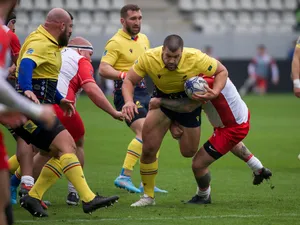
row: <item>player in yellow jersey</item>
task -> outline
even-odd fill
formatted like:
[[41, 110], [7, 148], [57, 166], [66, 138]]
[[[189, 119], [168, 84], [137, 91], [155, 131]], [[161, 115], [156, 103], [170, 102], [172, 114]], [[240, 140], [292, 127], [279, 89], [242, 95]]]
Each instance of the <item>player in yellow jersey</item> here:
[[[221, 63], [196, 49], [188, 48], [183, 48], [183, 41], [181, 37], [177, 35], [169, 35], [164, 41], [163, 46], [148, 50], [142, 55], [138, 59], [128, 73], [123, 85], [122, 92], [125, 102], [122, 110], [124, 114], [127, 114], [129, 118], [134, 118], [138, 112], [136, 104], [133, 101], [133, 86], [147, 75], [151, 78], [156, 87], [155, 97], [168, 98], [173, 99], [186, 97], [184, 90], [184, 82], [188, 79], [199, 74], [204, 74], [208, 76], [215, 76], [213, 89], [200, 96], [204, 102], [217, 97], [225, 85], [228, 74], [227, 70]], [[140, 200], [130, 206], [137, 207], [151, 205], [155, 205], [154, 194], [155, 179], [158, 169], [158, 162], [156, 158], [156, 154], [168, 129], [173, 121], [181, 125], [183, 132], [179, 142], [181, 154], [186, 157], [193, 157], [197, 151], [200, 139], [201, 107], [199, 107], [190, 113], [178, 113], [163, 107], [158, 109], [150, 110], [147, 115], [143, 128], [142, 134], [143, 142], [143, 148], [141, 157], [140, 172], [144, 188], [144, 194]]]
[[[48, 14], [45, 23], [39, 26], [37, 30], [31, 33], [26, 39], [21, 49], [17, 65], [18, 88], [19, 92], [23, 94], [38, 104], [59, 104], [66, 113], [70, 115], [74, 112], [74, 107], [71, 102], [62, 97], [57, 88], [58, 77], [62, 63], [61, 54], [61, 47], [67, 46], [72, 30], [73, 24], [71, 14], [60, 8], [54, 8]], [[42, 207], [41, 202], [44, 193], [64, 174], [77, 190], [81, 197], [83, 209], [84, 213], [90, 213], [98, 208], [111, 205], [118, 197], [107, 198], [94, 194], [90, 189], [85, 179], [81, 165], [76, 155], [76, 146], [72, 137], [69, 133], [63, 126], [57, 118], [56, 125], [50, 130], [46, 130], [42, 124], [30, 119], [22, 126], [15, 129], [16, 134], [28, 143], [33, 145], [37, 148], [43, 150], [53, 156], [43, 168], [39, 177], [28, 193], [20, 199], [20, 204], [34, 216], [39, 217], [49, 216]], [[21, 163], [21, 169], [23, 173], [22, 164]]]
[[[99, 69], [100, 75], [108, 79], [114, 80], [115, 85], [114, 96], [114, 103], [117, 110], [121, 110], [124, 104], [124, 100], [121, 91], [124, 78], [136, 59], [146, 51], [150, 46], [149, 40], [145, 34], [140, 33], [142, 18], [142, 14], [140, 8], [136, 5], [129, 4], [122, 7], [120, 12], [122, 28], [107, 42], [102, 58]], [[141, 79], [134, 89], [134, 102], [137, 106], [139, 113], [134, 119], [129, 122], [127, 120], [127, 124], [136, 135], [134, 139], [128, 144], [127, 152], [120, 175], [114, 181], [115, 186], [125, 189], [131, 192], [139, 193], [142, 191], [142, 187], [139, 189], [135, 187], [131, 180], [132, 170], [139, 159], [142, 151], [142, 129], [148, 109], [150, 98], [149, 92], [147, 92], [145, 80]], [[167, 191], [155, 187], [155, 191], [166, 193]]]

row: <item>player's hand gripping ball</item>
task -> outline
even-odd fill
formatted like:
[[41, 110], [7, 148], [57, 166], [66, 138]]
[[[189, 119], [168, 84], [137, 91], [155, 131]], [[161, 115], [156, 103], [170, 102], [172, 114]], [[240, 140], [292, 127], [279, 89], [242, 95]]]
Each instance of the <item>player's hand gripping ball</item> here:
[[185, 93], [186, 93], [188, 97], [192, 99], [192, 95], [195, 94], [201, 94], [201, 95], [206, 93], [208, 91], [205, 89], [205, 85], [208, 85], [206, 81], [201, 77], [199, 76], [195, 76], [185, 81], [184, 86]]

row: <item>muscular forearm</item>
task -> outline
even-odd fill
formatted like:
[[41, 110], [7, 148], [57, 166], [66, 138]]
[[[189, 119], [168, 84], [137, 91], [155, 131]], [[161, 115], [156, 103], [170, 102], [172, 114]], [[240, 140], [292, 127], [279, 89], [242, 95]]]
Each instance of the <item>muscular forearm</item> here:
[[105, 96], [104, 94], [99, 87], [95, 84], [96, 85], [92, 88], [85, 90], [85, 91], [90, 99], [92, 100], [95, 105], [112, 116], [114, 116], [116, 111], [108, 100]]
[[101, 63], [99, 67], [99, 75], [103, 77], [104, 78], [112, 80], [120, 80], [120, 72], [122, 71], [119, 71], [115, 70], [112, 66], [106, 63]]
[[[3, 77], [0, 77], [0, 103], [4, 104], [4, 105], [10, 109], [6, 109], [8, 110], [12, 110], [19, 111], [34, 119], [38, 119], [41, 115], [42, 113], [42, 109], [40, 105], [35, 104], [26, 98], [17, 93]], [[2, 110], [7, 110], [4, 108], [2, 108]]]
[[228, 76], [228, 72], [226, 69], [219, 72], [220, 73], [215, 74], [215, 78], [213, 86], [213, 90], [217, 92], [219, 94], [224, 87], [225, 87]]
[[188, 98], [174, 99], [170, 99], [162, 98], [161, 101], [161, 106], [162, 106], [173, 111], [181, 113], [185, 113], [194, 111], [196, 108], [200, 107], [202, 103], [197, 101], [194, 101]]
[[127, 102], [133, 101], [134, 85], [129, 79], [125, 79], [122, 86], [122, 93], [124, 100], [125, 104]]

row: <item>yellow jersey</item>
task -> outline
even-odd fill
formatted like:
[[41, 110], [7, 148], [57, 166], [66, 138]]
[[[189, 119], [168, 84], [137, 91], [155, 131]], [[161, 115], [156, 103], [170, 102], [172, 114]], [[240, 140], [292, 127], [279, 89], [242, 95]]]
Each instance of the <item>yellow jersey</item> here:
[[[139, 56], [143, 54], [147, 50], [150, 48], [150, 42], [145, 34], [140, 33], [134, 38], [129, 35], [120, 28], [118, 31], [106, 44], [101, 61], [101, 62], [105, 62], [111, 65], [115, 69], [119, 71], [126, 72], [130, 69]], [[115, 86], [116, 90], [120, 90], [123, 82], [120, 80], [115, 80]], [[136, 87], [145, 88], [145, 84], [143, 81]]]
[[147, 75], [149, 75], [156, 87], [162, 92], [166, 94], [178, 93], [184, 91], [184, 82], [188, 79], [192, 77], [200, 74], [204, 74], [207, 76], [211, 76], [215, 74], [217, 67], [217, 60], [209, 56], [197, 49], [191, 48], [183, 48], [182, 55], [176, 70], [170, 71], [166, 68], [164, 63], [162, 59], [162, 46], [148, 50], [140, 56], [133, 66], [133, 70], [140, 76], [144, 78]]
[[[37, 97], [41, 103], [55, 103], [55, 99], [56, 89], [58, 78], [60, 71], [62, 62], [61, 53], [61, 49], [56, 39], [41, 25], [27, 37], [20, 51], [19, 57], [17, 63], [17, 78], [19, 75], [19, 67], [22, 60], [26, 58], [33, 60], [35, 62], [36, 66], [33, 71], [32, 78], [32, 90]], [[20, 92], [22, 92], [22, 90], [17, 83], [16, 89]]]

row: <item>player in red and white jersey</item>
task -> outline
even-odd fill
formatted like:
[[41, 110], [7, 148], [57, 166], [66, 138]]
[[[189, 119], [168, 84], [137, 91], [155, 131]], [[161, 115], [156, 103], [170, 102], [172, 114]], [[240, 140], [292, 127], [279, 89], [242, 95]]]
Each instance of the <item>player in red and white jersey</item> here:
[[[91, 57], [93, 53], [93, 48], [92, 44], [82, 37], [76, 37], [70, 41], [67, 47], [62, 50], [62, 64], [58, 81], [57, 89], [63, 97], [76, 103], [77, 98], [81, 91], [83, 90], [94, 103], [97, 106], [112, 116], [114, 119], [123, 120], [123, 114], [115, 110], [96, 83], [93, 77], [94, 71], [91, 62]], [[57, 116], [64, 126], [70, 133], [75, 141], [77, 146], [77, 155], [82, 166], [84, 165], [84, 153], [83, 149], [84, 145], [84, 137], [85, 131], [83, 122], [77, 110], [74, 115], [70, 117], [64, 114], [64, 113], [58, 105], [53, 105]], [[67, 199], [67, 204], [76, 205], [79, 203], [79, 198], [77, 192], [72, 184], [69, 182], [68, 186], [69, 192]], [[45, 158], [44, 160], [38, 160], [41, 162], [45, 162]]]
[[[195, 101], [186, 98], [174, 100], [168, 99], [159, 99], [155, 98], [151, 100], [149, 108], [152, 109], [161, 106], [172, 109], [179, 112], [187, 112], [192, 111], [201, 105], [214, 129], [212, 136], [209, 139], [194, 156], [192, 166], [195, 178], [198, 184], [197, 193], [188, 203], [201, 204], [207, 204], [211, 203], [210, 192], [210, 173], [208, 169], [209, 165], [230, 151], [238, 157], [246, 162], [251, 169], [253, 170], [254, 176], [253, 184], [258, 185], [265, 179], [269, 179], [272, 174], [270, 170], [263, 167], [262, 163], [250, 152], [242, 142], [242, 141], [248, 134], [250, 127], [250, 113], [245, 103], [241, 98], [236, 88], [228, 77], [226, 84], [217, 98], [212, 99], [204, 104], [201, 102], [202, 100], [199, 96], [195, 95], [194, 96]], [[170, 129], [173, 137], [178, 138], [182, 135], [182, 130], [180, 130], [180, 125], [173, 123]], [[208, 82], [207, 91], [211, 92], [213, 87], [214, 77], [202, 77]]]

